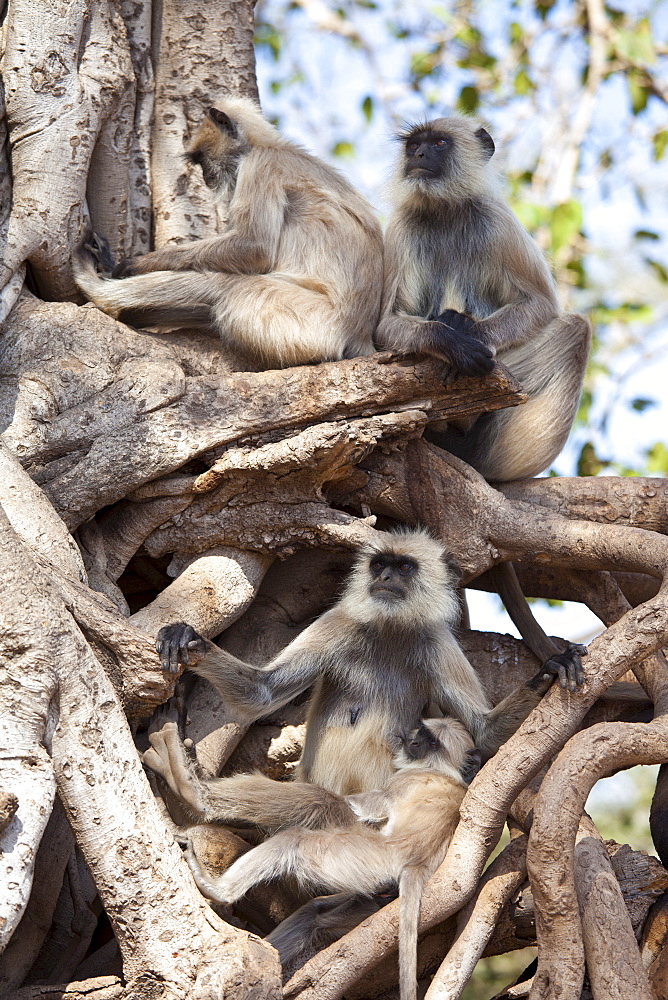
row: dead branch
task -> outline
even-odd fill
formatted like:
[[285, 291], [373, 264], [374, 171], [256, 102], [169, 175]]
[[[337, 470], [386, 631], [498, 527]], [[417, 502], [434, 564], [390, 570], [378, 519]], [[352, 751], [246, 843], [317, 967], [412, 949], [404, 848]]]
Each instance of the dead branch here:
[[581, 517], [604, 524], [643, 528], [664, 533], [668, 532], [668, 487], [665, 479], [646, 477], [581, 477], [577, 478], [559, 477], [544, 478], [497, 485], [498, 489], [509, 499], [546, 507], [562, 516], [577, 519]]
[[[601, 724], [574, 736], [560, 754], [544, 780], [537, 799], [527, 855], [527, 862], [536, 904], [537, 933], [540, 944], [539, 965], [531, 995], [537, 997], [579, 998], [584, 974], [584, 948], [580, 924], [574, 919], [577, 903], [573, 864], [576, 833], [586, 798], [595, 781], [620, 767], [629, 767], [639, 763], [656, 763], [668, 760], [665, 717], [660, 717], [653, 722], [643, 725], [620, 723]], [[601, 969], [602, 983], [607, 981]], [[615, 934], [622, 933], [616, 926]]]
[[526, 876], [526, 835], [522, 834], [516, 836], [486, 871], [476, 894], [458, 914], [458, 931], [457, 936], [444, 961], [435, 975], [425, 996], [425, 1000], [436, 1000], [440, 998], [455, 1000], [460, 996], [493, 934], [501, 910], [517, 892]]

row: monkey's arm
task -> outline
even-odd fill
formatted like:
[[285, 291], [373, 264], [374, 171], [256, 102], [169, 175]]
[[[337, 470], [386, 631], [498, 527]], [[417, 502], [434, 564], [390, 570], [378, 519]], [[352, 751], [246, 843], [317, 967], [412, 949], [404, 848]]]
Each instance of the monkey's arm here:
[[508, 223], [491, 255], [491, 262], [497, 266], [494, 271], [489, 264], [488, 280], [493, 299], [504, 304], [486, 317], [478, 319], [467, 328], [468, 335], [477, 339], [497, 353], [523, 343], [558, 317], [561, 312], [555, 286], [546, 263], [539, 249], [513, 217]]
[[380, 320], [375, 335], [376, 346], [380, 349], [387, 349], [403, 353], [427, 353], [451, 364], [457, 375], [482, 376], [489, 374], [494, 366], [493, 352], [479, 339], [466, 332], [470, 319], [452, 311], [452, 322], [444, 315], [438, 318], [426, 318], [410, 314], [407, 307], [404, 285], [410, 285], [411, 279], [410, 255], [402, 255], [400, 237], [394, 234], [392, 224], [388, 229], [386, 244], [384, 282]]
[[557, 676], [560, 686], [574, 692], [584, 681], [584, 672], [580, 656], [586, 655], [586, 648], [572, 643], [565, 651], [550, 658], [532, 678], [505, 698], [490, 711], [475, 718], [472, 735], [482, 755], [483, 760], [487, 760], [512, 736], [549, 689]]
[[325, 664], [322, 648], [326, 638], [321, 633], [320, 619], [309, 627], [264, 668], [259, 668], [240, 660], [199, 635], [186, 623], [164, 626], [158, 633], [156, 645], [164, 671], [176, 672], [179, 662], [211, 682], [246, 721], [254, 721], [283, 706], [311, 685], [323, 671]]
[[[112, 277], [121, 278], [162, 270], [217, 271], [236, 274], [265, 274], [275, 267], [287, 203], [286, 182], [276, 161], [272, 159], [263, 173], [262, 191], [258, 191], [253, 181], [261, 164], [243, 163], [240, 168], [235, 190], [229, 206], [229, 230], [222, 235], [182, 245], [167, 247], [136, 257], [121, 261], [113, 270]], [[246, 159], [250, 161], [254, 157], [250, 154]]]
[[267, 248], [260, 245], [257, 239], [232, 231], [222, 235], [196, 241], [186, 244], [166, 247], [137, 257], [123, 259], [113, 268], [112, 277], [117, 279], [158, 271], [216, 271], [238, 274], [267, 273], [271, 268], [271, 259]]

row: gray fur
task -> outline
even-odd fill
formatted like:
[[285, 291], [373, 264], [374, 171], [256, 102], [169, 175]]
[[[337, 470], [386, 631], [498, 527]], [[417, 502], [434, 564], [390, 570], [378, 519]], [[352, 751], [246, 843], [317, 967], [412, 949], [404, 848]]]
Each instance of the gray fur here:
[[[403, 135], [404, 153], [400, 156], [392, 189], [394, 209], [385, 237], [385, 274], [382, 313], [376, 337], [379, 346], [407, 352], [425, 350], [450, 359], [434, 348], [434, 318], [449, 309], [475, 320], [469, 334], [509, 367], [530, 396], [526, 405], [481, 416], [466, 432], [441, 425], [432, 432], [432, 440], [476, 467], [489, 481], [504, 481], [536, 475], [550, 464], [563, 447], [577, 409], [590, 342], [590, 327], [585, 317], [561, 313], [554, 283], [542, 253], [500, 196], [487, 145], [481, 144], [477, 122], [454, 116], [418, 125]], [[431, 136], [445, 136], [448, 146], [440, 155], [437, 176], [422, 176], [406, 154], [407, 142]]]

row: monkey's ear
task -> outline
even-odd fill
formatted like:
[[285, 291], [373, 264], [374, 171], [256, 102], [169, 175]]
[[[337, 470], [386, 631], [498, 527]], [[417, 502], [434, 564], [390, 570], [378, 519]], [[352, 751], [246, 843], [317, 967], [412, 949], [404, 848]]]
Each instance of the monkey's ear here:
[[457, 587], [463, 575], [463, 572], [459, 564], [452, 554], [446, 551], [441, 558], [454, 577], [454, 585]]
[[483, 127], [480, 127], [475, 133], [475, 135], [478, 139], [486, 155], [487, 159], [490, 159], [493, 155], [495, 151], [495, 145], [493, 139]]
[[234, 122], [226, 113], [214, 107], [210, 107], [208, 110], [208, 116], [221, 130], [226, 132], [233, 137], [236, 137], [238, 133], [236, 124]]

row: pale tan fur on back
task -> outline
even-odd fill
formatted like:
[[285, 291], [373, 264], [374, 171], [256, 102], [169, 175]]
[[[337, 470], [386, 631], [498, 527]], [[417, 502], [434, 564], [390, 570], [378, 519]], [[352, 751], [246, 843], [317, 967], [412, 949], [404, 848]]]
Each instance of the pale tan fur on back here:
[[238, 128], [236, 137], [206, 118], [189, 145], [189, 155], [201, 154], [211, 159], [219, 197], [227, 203], [228, 229], [218, 237], [155, 251], [132, 262], [138, 272], [120, 281], [102, 279], [84, 256], [74, 262], [76, 281], [88, 297], [104, 310], [116, 316], [140, 314], [146, 325], [170, 325], [187, 325], [188, 308], [199, 317], [208, 315], [223, 337], [263, 367], [280, 367], [372, 353], [372, 336], [378, 320], [382, 287], [382, 234], [371, 207], [338, 172], [281, 135], [262, 116], [255, 102], [242, 98], [228, 98], [217, 103]]

